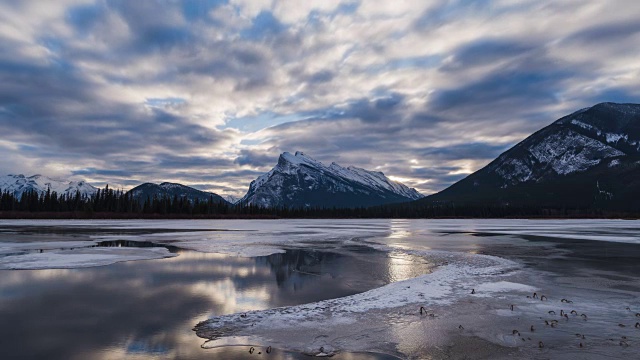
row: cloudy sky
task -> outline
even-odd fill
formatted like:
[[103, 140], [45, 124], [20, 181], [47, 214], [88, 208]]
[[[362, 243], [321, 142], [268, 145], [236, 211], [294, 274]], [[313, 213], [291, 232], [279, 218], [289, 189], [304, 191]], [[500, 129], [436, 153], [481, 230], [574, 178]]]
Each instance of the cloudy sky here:
[[0, 174], [33, 174], [86, 179], [96, 185], [129, 188], [143, 182], [175, 181], [223, 194], [244, 195], [251, 180], [274, 166], [280, 152], [300, 150], [322, 162], [376, 169], [427, 194], [438, 191], [483, 166], [512, 145], [561, 116], [601, 101], [640, 102], [640, 2], [636, 0], [507, 0], [485, 1], [460, 0], [354, 1], [307, 0], [99, 1], [69, 0], [17, 1], [0, 0]]

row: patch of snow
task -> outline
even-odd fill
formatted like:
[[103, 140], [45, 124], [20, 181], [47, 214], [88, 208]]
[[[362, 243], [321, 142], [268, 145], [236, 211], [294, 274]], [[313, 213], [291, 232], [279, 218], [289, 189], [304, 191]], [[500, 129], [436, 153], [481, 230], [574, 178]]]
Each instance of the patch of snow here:
[[177, 254], [172, 254], [165, 248], [127, 248], [105, 247], [103, 248], [80, 248], [72, 250], [61, 250], [49, 252], [8, 255], [0, 257], [0, 269], [53, 269], [89, 267], [109, 265], [114, 263], [126, 261], [156, 259], [177, 256]]
[[578, 126], [584, 129], [589, 130], [593, 130], [598, 134], [596, 135], [601, 135], [601, 131], [593, 126], [580, 121], [575, 119], [573, 119], [570, 123]]
[[97, 241], [36, 241], [34, 242], [0, 242], [0, 256], [14, 253], [27, 252], [32, 252], [40, 250], [47, 251], [57, 249], [65, 249], [89, 247], [96, 245]]
[[550, 135], [528, 150], [541, 164], [549, 164], [557, 174], [565, 175], [586, 170], [600, 163], [601, 159], [625, 155], [622, 152], [598, 141], [572, 131], [566, 133], [554, 133]]
[[[507, 180], [512, 183], [524, 182], [530, 180], [533, 172], [532, 168], [523, 161], [517, 158], [508, 158], [502, 161], [496, 168], [495, 170], [503, 179]], [[504, 186], [506, 187], [506, 183]]]
[[476, 291], [479, 296], [490, 296], [496, 293], [509, 292], [513, 292], [532, 293], [538, 290], [536, 288], [528, 285], [504, 281], [498, 281], [496, 282], [488, 282], [480, 284], [475, 286]]
[[608, 133], [606, 135], [605, 133], [606, 139], [606, 141], [609, 143], [615, 143], [619, 142], [620, 139], [625, 139], [623, 140], [628, 141], [628, 135], [624, 134]]

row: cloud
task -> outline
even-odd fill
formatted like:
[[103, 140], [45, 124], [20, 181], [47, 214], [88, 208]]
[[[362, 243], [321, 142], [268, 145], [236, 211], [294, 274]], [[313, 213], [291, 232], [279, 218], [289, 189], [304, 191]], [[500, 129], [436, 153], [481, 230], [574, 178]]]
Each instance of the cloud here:
[[462, 45], [459, 49], [454, 50], [450, 60], [445, 63], [441, 70], [450, 72], [469, 67], [479, 66], [494, 63], [522, 55], [537, 48], [532, 45], [528, 45], [519, 40], [495, 39], [487, 39]]
[[249, 149], [241, 149], [238, 157], [233, 162], [241, 166], [245, 165], [249, 165], [255, 167], [266, 167], [264, 166], [274, 165], [277, 160], [275, 154], [269, 154], [264, 152], [248, 150]]
[[640, 34], [640, 24], [636, 21], [626, 21], [621, 23], [619, 22], [603, 24], [582, 29], [563, 40], [566, 42], [578, 42], [595, 44], [599, 44], [603, 42], [618, 41], [636, 37]]
[[452, 109], [468, 109], [474, 112], [479, 110], [494, 112], [509, 110], [517, 107], [542, 106], [559, 101], [556, 94], [561, 91], [563, 82], [577, 75], [578, 69], [563, 65], [541, 56], [535, 56], [512, 62], [505, 66], [485, 74], [478, 80], [463, 84], [455, 88], [438, 90], [430, 100], [430, 107], [435, 111], [444, 111]]
[[451, 146], [441, 147], [427, 147], [420, 150], [419, 155], [420, 158], [428, 158], [442, 160], [473, 159], [492, 160], [508, 149], [505, 145], [485, 143], [464, 143]]
[[279, 21], [270, 11], [261, 11], [252, 21], [251, 26], [241, 31], [240, 36], [246, 39], [253, 40], [261, 40], [270, 37], [276, 36], [286, 30], [286, 26]]
[[129, 188], [138, 181], [174, 181], [241, 195], [256, 176], [274, 166], [279, 152], [301, 150], [321, 160], [383, 171], [427, 193], [437, 191], [489, 162], [494, 156], [536, 130], [577, 109], [603, 101], [637, 102], [640, 87], [638, 5], [635, 1], [606, 2], [472, 1], [306, 1], [202, 0], [185, 2], [64, 0], [44, 3], [26, 1], [0, 3], [0, 140], [1, 172], [67, 176]]
[[336, 75], [336, 74], [329, 70], [321, 70], [312, 74], [308, 77], [308, 82], [311, 83], [323, 83], [331, 81]]

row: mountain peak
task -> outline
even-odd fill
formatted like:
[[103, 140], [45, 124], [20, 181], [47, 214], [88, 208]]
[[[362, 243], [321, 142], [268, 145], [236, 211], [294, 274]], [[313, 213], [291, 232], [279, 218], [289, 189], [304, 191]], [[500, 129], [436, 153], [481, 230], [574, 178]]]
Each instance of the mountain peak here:
[[305, 155], [304, 152], [298, 151], [297, 151], [293, 154], [292, 154], [288, 152], [284, 152], [279, 156], [293, 162], [295, 162], [300, 161], [304, 159], [313, 159]]
[[284, 152], [280, 155], [279, 160], [279, 164], [285, 166], [288, 164], [297, 165], [304, 164], [308, 166], [313, 166], [315, 167], [320, 166], [324, 166], [320, 162], [306, 155], [300, 151], [296, 151], [294, 155], [288, 152]]
[[345, 168], [334, 162], [327, 166], [297, 150], [294, 154], [287, 152], [282, 153], [279, 158], [278, 163], [272, 170], [252, 181], [248, 193], [240, 200], [244, 203], [270, 207], [282, 206], [293, 207], [321, 206], [354, 207], [375, 205], [396, 202], [403, 202], [417, 199], [423, 197], [417, 191], [397, 182], [392, 181], [379, 172], [372, 172], [354, 167]]
[[640, 148], [640, 104], [629, 104], [609, 103], [600, 103], [588, 108], [577, 111], [556, 121], [552, 126], [557, 124], [565, 127], [572, 131], [603, 142], [627, 153], [630, 151], [637, 152]]
[[633, 108], [640, 109], [640, 104], [630, 103], [625, 103], [605, 102], [601, 102], [591, 107], [592, 109], [595, 108], [607, 108], [620, 109], [624, 109]]
[[558, 123], [563, 124], [578, 120], [589, 125], [595, 125], [591, 122], [600, 123], [610, 122], [610, 126], [619, 123], [627, 123], [630, 121], [640, 121], [640, 104], [624, 103], [603, 102], [595, 105], [578, 110], [556, 121]]

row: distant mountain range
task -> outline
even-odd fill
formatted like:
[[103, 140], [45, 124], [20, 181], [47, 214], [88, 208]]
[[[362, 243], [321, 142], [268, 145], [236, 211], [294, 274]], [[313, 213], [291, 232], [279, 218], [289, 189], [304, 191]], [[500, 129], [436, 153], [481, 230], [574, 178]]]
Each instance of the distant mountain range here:
[[4, 192], [8, 192], [12, 194], [17, 198], [21, 198], [22, 194], [29, 191], [35, 191], [41, 195], [46, 193], [49, 190], [58, 194], [58, 196], [63, 195], [75, 196], [78, 191], [82, 197], [92, 197], [99, 189], [83, 181], [71, 181], [62, 179], [52, 178], [40, 175], [36, 175], [27, 177], [23, 175], [7, 175], [5, 176], [0, 176], [0, 190]]
[[601, 103], [566, 116], [533, 134], [504, 153], [485, 167], [438, 193], [419, 200], [416, 204], [421, 205], [438, 203], [555, 206], [575, 208], [603, 208], [624, 210], [638, 207], [636, 203], [640, 195], [640, 104], [629, 104]]
[[[224, 198], [215, 193], [202, 191], [182, 184], [165, 182], [160, 184], [145, 183], [127, 191], [136, 201], [143, 202], [148, 198], [186, 198], [193, 203], [196, 199], [207, 202], [210, 198], [217, 203], [252, 205], [266, 207], [345, 207], [352, 208], [411, 201], [423, 197], [416, 190], [389, 179], [383, 173], [370, 171], [355, 167], [344, 168], [335, 163], [327, 166], [299, 152], [292, 154], [286, 152], [281, 154], [278, 163], [274, 168], [251, 183], [249, 191], [244, 197], [239, 199], [232, 196]], [[59, 194], [75, 194], [79, 190], [83, 196], [91, 197], [99, 190], [84, 181], [77, 182], [51, 179], [38, 175], [30, 177], [9, 175], [0, 179], [0, 190], [11, 192], [19, 197], [23, 193], [32, 189], [42, 194], [49, 188]]]
[[160, 198], [168, 198], [173, 199], [174, 197], [181, 198], [185, 198], [192, 202], [194, 202], [197, 198], [199, 202], [206, 202], [211, 199], [216, 203], [227, 203], [229, 202], [217, 194], [210, 192], [206, 192], [187, 186], [175, 183], [164, 182], [160, 184], [146, 183], [140, 185], [130, 190], [127, 194], [131, 194], [134, 199], [140, 202], [144, 202], [147, 198], [152, 199], [155, 197]]
[[389, 179], [383, 173], [370, 171], [355, 167], [349, 167], [345, 168], [335, 163], [327, 166], [300, 152], [293, 154], [285, 152], [279, 156], [278, 164], [270, 171], [251, 182], [248, 193], [238, 202], [242, 204], [269, 207], [363, 207], [393, 203], [406, 202], [424, 197], [414, 189]]
[[[580, 208], [631, 211], [640, 211], [640, 204], [636, 204], [640, 196], [640, 104], [601, 103], [566, 116], [526, 138], [483, 168], [438, 193], [425, 197], [414, 189], [389, 179], [384, 174], [355, 167], [343, 167], [333, 162], [328, 166], [300, 152], [281, 154], [275, 167], [252, 182], [246, 195], [240, 199], [230, 197], [226, 199], [214, 193], [201, 191], [184, 185], [166, 182], [161, 184], [144, 183], [129, 191], [134, 198], [141, 201], [154, 197], [185, 198], [192, 200], [208, 201], [211, 197], [216, 202], [267, 207], [290, 207], [301, 208], [318, 207], [355, 208], [406, 202], [410, 206], [426, 206], [446, 204], [464, 204], [484, 205]], [[99, 190], [85, 181], [71, 181], [40, 176], [9, 175], [0, 177], [0, 190], [20, 197], [24, 192], [32, 190], [43, 194], [49, 189], [57, 194], [74, 195], [78, 192], [87, 198], [93, 195]]]

